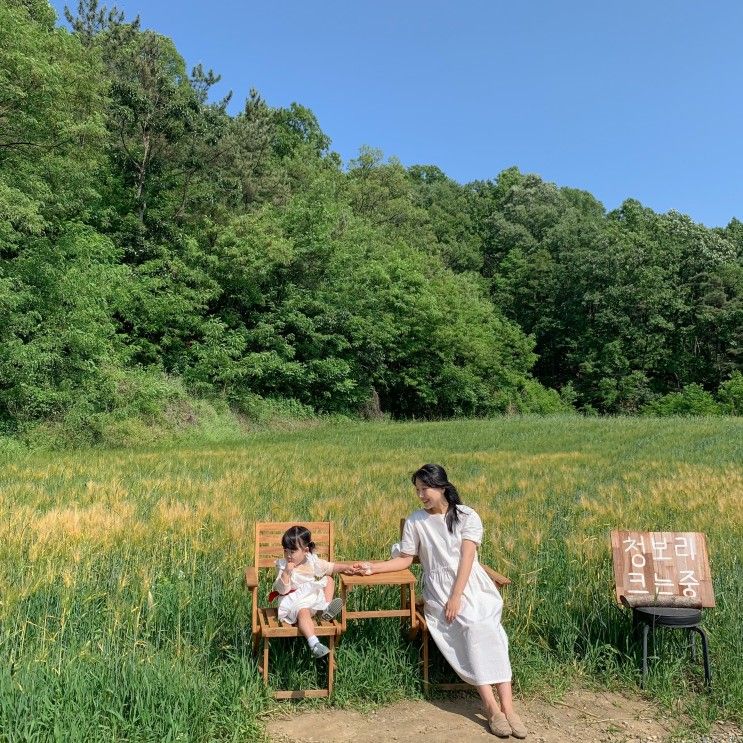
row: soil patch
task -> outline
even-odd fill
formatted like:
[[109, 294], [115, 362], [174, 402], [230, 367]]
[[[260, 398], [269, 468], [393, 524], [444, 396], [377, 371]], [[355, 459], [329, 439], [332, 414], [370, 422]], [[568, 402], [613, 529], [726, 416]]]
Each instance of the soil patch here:
[[[270, 720], [267, 725], [268, 736], [275, 743], [378, 743], [386, 741], [440, 743], [499, 740], [490, 733], [476, 697], [468, 695], [428, 701], [404, 701], [367, 713], [342, 710], [310, 711]], [[572, 691], [559, 702], [549, 703], [535, 699], [517, 703], [517, 708], [529, 728], [527, 743], [657, 743], [668, 740], [678, 727], [677, 721], [663, 718], [652, 704], [641, 699], [610, 692]], [[685, 739], [697, 743], [743, 743], [743, 733], [738, 727], [718, 724], [709, 734]]]

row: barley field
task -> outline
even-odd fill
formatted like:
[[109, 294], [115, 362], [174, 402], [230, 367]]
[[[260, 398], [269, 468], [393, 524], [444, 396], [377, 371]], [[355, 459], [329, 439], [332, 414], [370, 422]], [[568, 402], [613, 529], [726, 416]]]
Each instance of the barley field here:
[[[265, 694], [250, 651], [249, 599], [241, 587], [241, 570], [253, 557], [252, 537], [255, 520], [333, 520], [338, 559], [385, 558], [398, 533], [399, 519], [417, 507], [409, 474], [426, 461], [443, 463], [465, 502], [479, 510], [487, 531], [480, 557], [514, 581], [504, 592], [504, 624], [509, 635], [517, 693], [556, 698], [572, 685], [639, 691], [638, 657], [629, 637], [630, 613], [614, 604], [609, 535], [612, 528], [706, 532], [718, 607], [704, 612], [712, 656], [713, 692], [703, 692], [701, 666], [690, 663], [681, 633], [661, 632], [645, 693], [678, 716], [680, 727], [701, 730], [716, 718], [743, 722], [743, 419], [602, 419], [525, 417], [433, 423], [328, 423], [287, 431], [259, 432], [235, 442], [139, 450], [8, 453], [0, 456], [0, 741], [260, 741], [263, 717], [275, 705]], [[361, 706], [421, 695], [417, 645], [403, 637], [395, 620], [352, 623], [337, 653], [338, 670], [333, 705]], [[275, 643], [276, 683], [314, 684], [319, 671], [301, 642]], [[372, 592], [351, 594], [359, 604], [390, 599]]]

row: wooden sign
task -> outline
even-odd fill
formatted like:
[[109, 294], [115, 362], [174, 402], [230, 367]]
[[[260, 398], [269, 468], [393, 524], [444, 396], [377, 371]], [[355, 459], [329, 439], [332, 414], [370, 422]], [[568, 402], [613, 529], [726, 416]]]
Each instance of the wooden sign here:
[[705, 535], [697, 532], [652, 532], [612, 531], [611, 536], [616, 596], [618, 602], [631, 607], [646, 606], [661, 606], [699, 608], [715, 606]]

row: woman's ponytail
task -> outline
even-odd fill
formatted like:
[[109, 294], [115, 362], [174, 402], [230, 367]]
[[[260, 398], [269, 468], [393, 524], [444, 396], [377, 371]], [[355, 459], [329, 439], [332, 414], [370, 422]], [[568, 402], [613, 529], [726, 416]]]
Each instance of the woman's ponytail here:
[[454, 524], [459, 523], [460, 510], [456, 507], [463, 504], [456, 488], [453, 484], [449, 483], [444, 487], [444, 495], [448, 504], [447, 512], [445, 516], [446, 521], [449, 532], [453, 532]]

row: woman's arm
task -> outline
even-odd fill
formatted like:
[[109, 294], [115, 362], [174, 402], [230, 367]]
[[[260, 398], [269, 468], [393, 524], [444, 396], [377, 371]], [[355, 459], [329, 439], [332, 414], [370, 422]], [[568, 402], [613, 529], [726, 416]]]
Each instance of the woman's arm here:
[[[413, 561], [413, 555], [404, 555], [384, 561], [367, 563], [371, 568], [371, 574], [393, 572], [406, 569], [410, 567]], [[352, 567], [357, 571], [362, 571], [365, 563], [355, 563]]]
[[445, 607], [445, 617], [447, 622], [452, 622], [459, 613], [462, 594], [469, 578], [476, 553], [477, 547], [476, 543], [466, 539], [462, 541], [461, 552], [456, 578], [451, 590], [450, 597]]
[[336, 561], [333, 563], [333, 567], [330, 573], [334, 575], [339, 573], [350, 574], [354, 574], [356, 571], [356, 566], [358, 563]]

